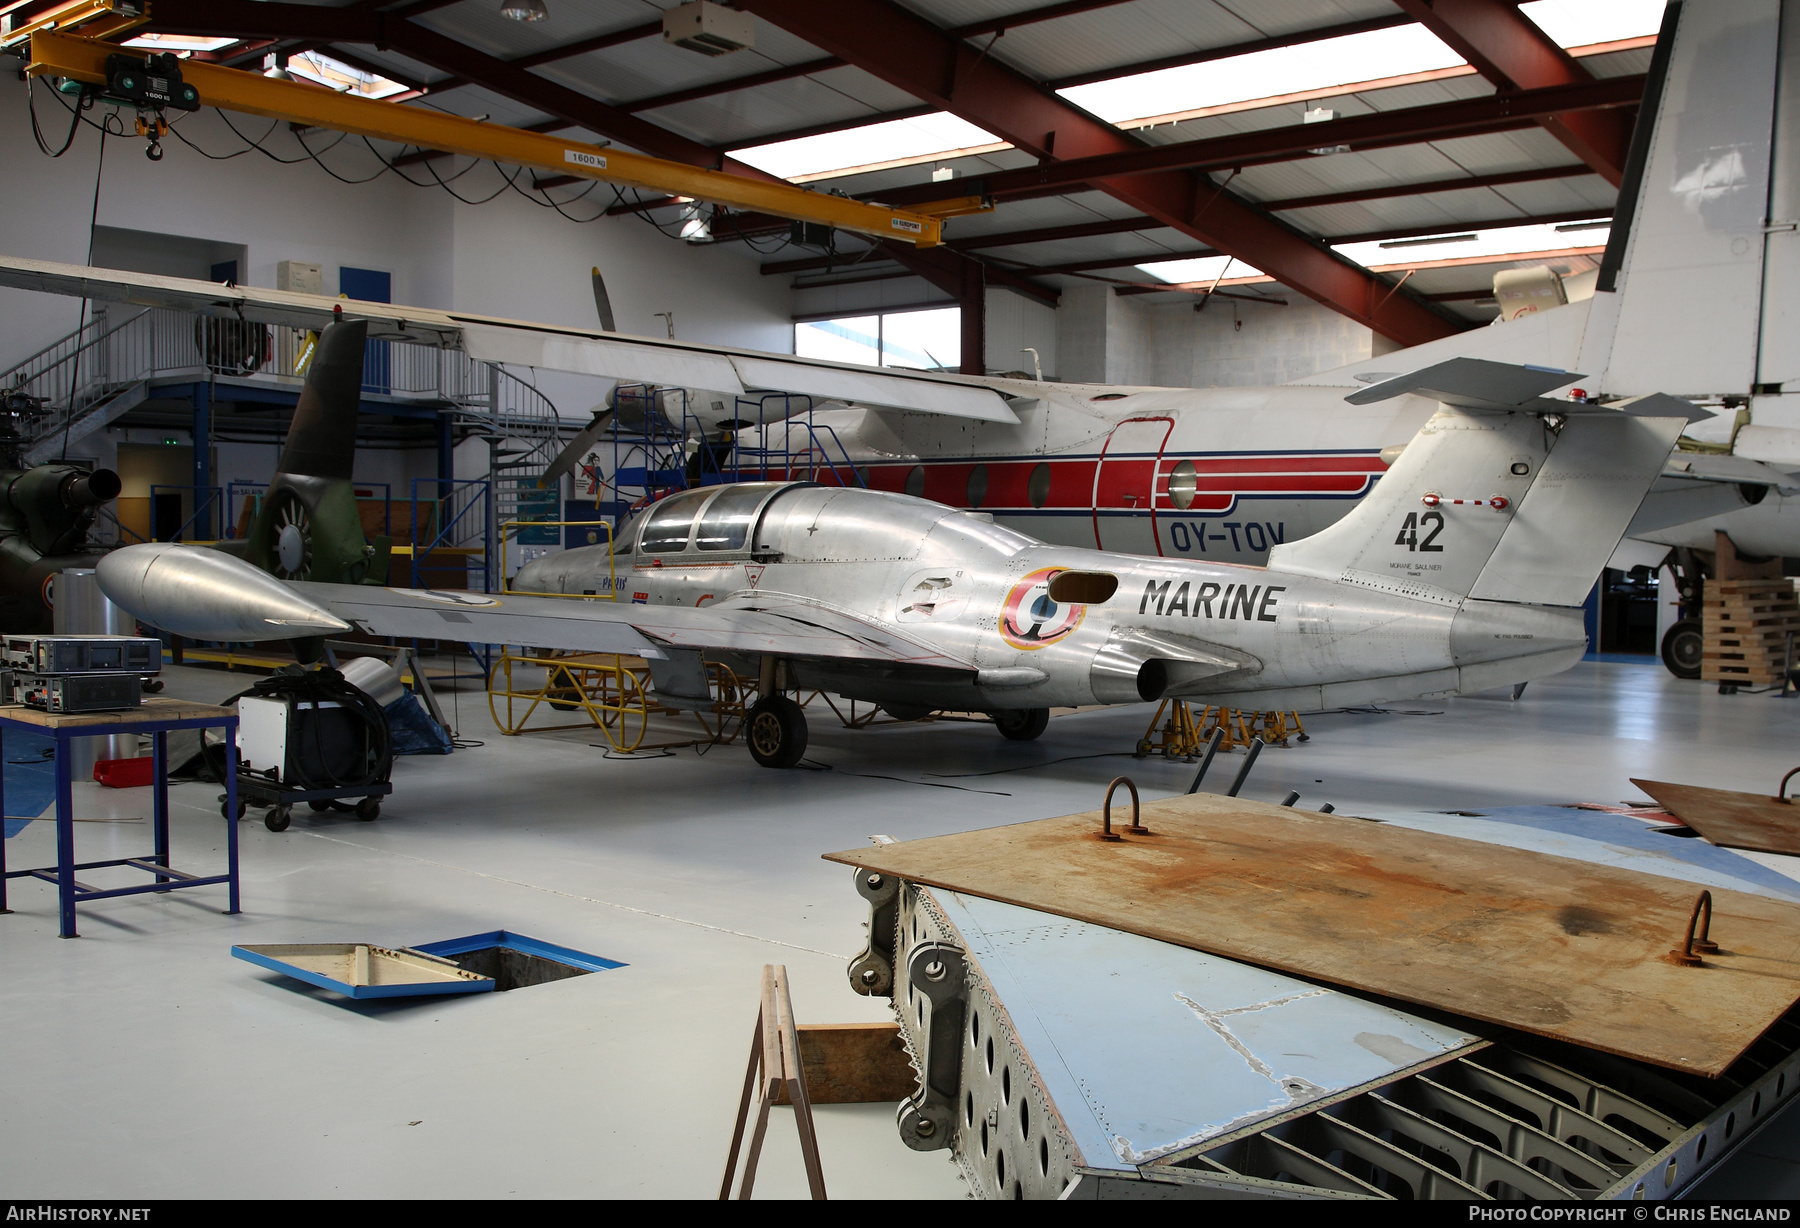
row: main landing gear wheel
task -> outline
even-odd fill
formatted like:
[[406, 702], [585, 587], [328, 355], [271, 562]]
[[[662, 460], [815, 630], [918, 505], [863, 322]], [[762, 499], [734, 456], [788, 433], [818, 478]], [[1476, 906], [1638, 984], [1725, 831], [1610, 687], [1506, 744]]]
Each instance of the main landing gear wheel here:
[[1667, 669], [1679, 679], [1700, 679], [1703, 648], [1702, 624], [1698, 619], [1683, 619], [1670, 626], [1661, 643], [1661, 657]]
[[1045, 732], [1050, 718], [1048, 708], [1033, 708], [1029, 709], [996, 711], [993, 715], [995, 724], [1001, 734], [1010, 741], [1032, 741]]
[[784, 695], [772, 695], [760, 699], [751, 709], [743, 727], [751, 755], [759, 765], [771, 768], [790, 768], [796, 765], [804, 755], [808, 739], [807, 723], [800, 705]]

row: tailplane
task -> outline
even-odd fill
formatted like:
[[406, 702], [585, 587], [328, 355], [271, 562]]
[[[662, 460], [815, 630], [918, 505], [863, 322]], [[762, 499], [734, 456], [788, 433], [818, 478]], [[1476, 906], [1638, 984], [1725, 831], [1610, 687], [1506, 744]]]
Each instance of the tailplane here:
[[1458, 358], [1353, 394], [1348, 400], [1360, 404], [1401, 395], [1428, 397], [1441, 406], [1371, 493], [1345, 518], [1310, 538], [1274, 548], [1269, 569], [1314, 576], [1453, 605], [1469, 597], [1506, 602], [1579, 607], [1666, 461], [1688, 418], [1709, 416], [1672, 397], [1646, 397], [1620, 408], [1546, 399], [1540, 394], [1568, 383], [1570, 374]]

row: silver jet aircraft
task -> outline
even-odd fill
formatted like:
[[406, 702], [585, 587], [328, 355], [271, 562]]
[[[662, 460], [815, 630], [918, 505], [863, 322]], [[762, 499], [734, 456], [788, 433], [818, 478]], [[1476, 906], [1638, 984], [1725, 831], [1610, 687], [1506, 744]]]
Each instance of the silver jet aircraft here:
[[1567, 376], [1463, 358], [1351, 394], [1353, 403], [1417, 397], [1439, 406], [1384, 480], [1351, 514], [1307, 540], [1277, 546], [1267, 568], [1052, 546], [972, 514], [901, 494], [799, 483], [745, 483], [685, 492], [659, 502], [631, 523], [613, 558], [604, 546], [565, 551], [524, 568], [517, 587], [568, 596], [435, 592], [283, 581], [220, 552], [164, 543], [122, 547], [98, 564], [107, 596], [148, 624], [197, 639], [248, 641], [362, 632], [637, 654], [649, 659], [657, 699], [676, 708], [708, 702], [703, 657], [721, 660], [760, 682], [745, 732], [757, 763], [789, 768], [805, 754], [806, 720], [788, 691], [816, 688], [906, 709], [988, 710], [1009, 739], [1036, 738], [1052, 707], [1179, 697], [1251, 708], [1307, 710], [1484, 690], [1560, 672], [1581, 658], [1586, 642], [1580, 605], [1695, 411], [1686, 402], [1659, 395], [1608, 408], [1541, 397]]

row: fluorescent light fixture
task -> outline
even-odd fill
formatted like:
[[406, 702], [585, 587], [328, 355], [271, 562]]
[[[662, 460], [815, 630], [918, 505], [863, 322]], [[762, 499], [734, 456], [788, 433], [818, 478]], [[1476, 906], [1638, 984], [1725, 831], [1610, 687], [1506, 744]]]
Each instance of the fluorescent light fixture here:
[[1604, 245], [1611, 224], [1606, 219], [1598, 219], [1592, 222], [1567, 224], [1582, 226], [1581, 237], [1573, 239], [1552, 224], [1528, 224], [1473, 232], [1459, 231], [1404, 240], [1372, 241], [1334, 245], [1334, 250], [1346, 258], [1365, 267], [1382, 266], [1398, 263], [1388, 253], [1395, 248], [1406, 248], [1406, 263], [1488, 256], [1585, 250]]
[[1557, 233], [1565, 233], [1586, 231], [1600, 229], [1610, 229], [1610, 220], [1594, 220], [1596, 221], [1581, 222], [1558, 225], [1554, 228]]
[[504, 0], [499, 11], [502, 17], [510, 20], [527, 23], [539, 22], [547, 19], [549, 15], [544, 0]]
[[1387, 241], [1379, 243], [1382, 249], [1406, 248], [1475, 241], [1479, 240], [1479, 235], [1474, 233]]

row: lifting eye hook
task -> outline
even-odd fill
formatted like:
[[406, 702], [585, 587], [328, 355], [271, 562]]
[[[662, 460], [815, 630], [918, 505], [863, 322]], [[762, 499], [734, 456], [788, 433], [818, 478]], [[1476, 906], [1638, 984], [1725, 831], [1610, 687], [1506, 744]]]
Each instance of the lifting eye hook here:
[[1099, 839], [1111, 842], [1119, 842], [1123, 838], [1112, 830], [1111, 810], [1114, 794], [1121, 785], [1126, 786], [1131, 798], [1131, 821], [1121, 830], [1136, 835], [1147, 835], [1153, 833], [1139, 822], [1140, 808], [1139, 794], [1134, 782], [1130, 778], [1122, 776], [1114, 779], [1109, 785], [1103, 801], [1103, 829]]
[[[1683, 944], [1665, 957], [1668, 961], [1684, 967], [1697, 967], [1702, 965], [1701, 955], [1714, 954], [1720, 949], [1717, 944], [1709, 940], [1710, 925], [1712, 918], [1712, 898], [1709, 891], [1702, 891], [1697, 898], [1692, 912]], [[1704, 912], [1704, 924], [1700, 923]]]

